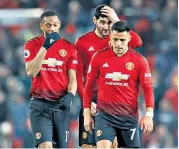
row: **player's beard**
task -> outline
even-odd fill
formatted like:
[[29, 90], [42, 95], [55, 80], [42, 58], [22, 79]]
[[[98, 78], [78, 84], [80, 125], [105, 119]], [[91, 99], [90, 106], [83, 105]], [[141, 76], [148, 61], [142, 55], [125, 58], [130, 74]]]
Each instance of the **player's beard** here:
[[101, 33], [104, 37], [109, 35], [109, 28], [108, 30], [104, 29], [102, 29]]
[[109, 35], [110, 31], [109, 29], [105, 29], [101, 28], [97, 25], [96, 24], [96, 28], [101, 37], [104, 38]]

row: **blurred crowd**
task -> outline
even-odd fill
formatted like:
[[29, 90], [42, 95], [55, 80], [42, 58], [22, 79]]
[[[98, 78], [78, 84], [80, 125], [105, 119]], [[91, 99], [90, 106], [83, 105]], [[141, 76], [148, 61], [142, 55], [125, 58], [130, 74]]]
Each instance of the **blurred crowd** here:
[[[178, 7], [177, 9], [178, 4], [177, 0], [104, 0], [0, 0], [0, 10], [16, 8], [41, 8], [45, 10], [49, 9], [56, 10], [59, 14], [62, 21], [62, 26], [60, 35], [73, 43], [77, 37], [95, 28], [92, 20], [94, 8], [98, 5], [106, 3], [116, 11], [121, 20], [127, 20], [132, 29], [136, 31], [141, 36], [144, 45], [138, 51], [147, 57], [152, 72], [154, 83], [153, 85], [155, 93], [155, 105], [154, 130], [152, 134], [148, 136], [141, 136], [141, 143], [142, 147], [153, 148], [164, 148], [162, 147], [173, 148], [178, 147]], [[32, 19], [27, 23], [11, 25], [11, 26], [0, 25], [0, 94], [0, 147], [13, 148], [28, 148], [33, 147], [33, 141], [30, 124], [28, 117], [30, 78], [26, 75], [25, 71], [23, 53], [23, 48], [24, 42], [36, 36], [41, 34], [39, 26], [39, 19]], [[70, 127], [71, 133], [69, 147], [78, 147], [78, 118], [80, 103], [78, 97], [73, 103], [71, 110], [71, 123]], [[140, 92], [139, 99], [140, 114], [141, 118], [145, 113], [145, 104], [142, 92]]]

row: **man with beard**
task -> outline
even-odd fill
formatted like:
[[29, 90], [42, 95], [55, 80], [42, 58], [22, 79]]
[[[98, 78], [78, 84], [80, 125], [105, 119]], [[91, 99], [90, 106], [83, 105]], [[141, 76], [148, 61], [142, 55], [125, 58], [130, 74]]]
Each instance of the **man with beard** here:
[[[97, 27], [93, 30], [79, 37], [76, 41], [75, 46], [78, 52], [78, 61], [79, 63], [77, 71], [78, 92], [82, 101], [83, 97], [84, 87], [86, 83], [86, 77], [89, 64], [93, 55], [100, 50], [104, 48], [109, 46], [110, 42], [109, 44], [110, 37], [109, 36], [111, 23], [112, 24], [116, 22], [120, 20], [119, 19], [117, 15], [113, 9], [106, 5], [99, 5], [95, 10], [94, 14], [93, 21], [96, 26]], [[92, 133], [87, 132], [84, 127], [84, 122], [83, 111], [81, 107], [79, 122], [79, 145], [83, 148], [87, 148], [96, 146], [95, 136], [95, 132], [93, 128], [91, 132]], [[133, 48], [141, 47], [142, 45], [142, 41], [139, 35], [134, 32], [135, 31], [130, 31], [131, 36], [132, 38], [130, 42], [129, 41], [129, 46]], [[94, 91], [93, 101], [91, 105], [91, 115], [95, 117], [96, 111], [97, 87], [97, 85], [96, 84]]]

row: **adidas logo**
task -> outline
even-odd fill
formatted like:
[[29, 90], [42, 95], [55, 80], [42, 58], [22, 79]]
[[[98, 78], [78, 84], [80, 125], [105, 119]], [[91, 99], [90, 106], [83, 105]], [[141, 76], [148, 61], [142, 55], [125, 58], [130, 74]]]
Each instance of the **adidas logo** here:
[[109, 67], [108, 63], [107, 62], [104, 64], [103, 65], [102, 67]]
[[51, 39], [50, 40], [50, 44], [51, 44], [56, 40]]
[[94, 51], [95, 50], [92, 46], [87, 50], [90, 51]]

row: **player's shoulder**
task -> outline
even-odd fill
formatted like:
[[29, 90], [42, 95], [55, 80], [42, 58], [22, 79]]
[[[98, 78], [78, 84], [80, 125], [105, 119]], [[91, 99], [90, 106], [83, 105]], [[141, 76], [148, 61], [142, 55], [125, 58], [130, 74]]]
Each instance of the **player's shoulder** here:
[[25, 42], [25, 45], [31, 45], [40, 43], [44, 37], [43, 35], [38, 35], [40, 36], [33, 37], [33, 38], [28, 40], [28, 41]]
[[63, 43], [64, 44], [68, 46], [73, 46], [74, 48], [74, 44], [68, 40], [64, 38], [61, 38], [61, 39]]
[[97, 52], [96, 53], [100, 55], [108, 53], [111, 49], [109, 46], [107, 46], [101, 49]]
[[92, 31], [90, 31], [86, 33], [83, 34], [77, 38], [75, 43], [79, 42], [77, 43], [82, 42], [85, 40], [89, 40], [89, 39], [94, 33], [93, 29]]
[[133, 49], [130, 49], [131, 55], [137, 59], [138, 60], [142, 60], [146, 61], [147, 60], [142, 54], [137, 51]]
[[62, 44], [63, 44], [68, 47], [70, 47], [70, 49], [73, 48], [71, 49], [75, 49], [75, 47], [73, 43], [72, 43], [68, 40], [64, 38], [61, 38]]
[[103, 48], [97, 52], [96, 51], [95, 56], [100, 57], [104, 57], [106, 54], [107, 56], [111, 49], [109, 46], [105, 46], [107, 47]]
[[131, 48], [132, 49], [129, 49], [131, 54], [136, 57], [143, 57], [143, 55], [137, 51]]

